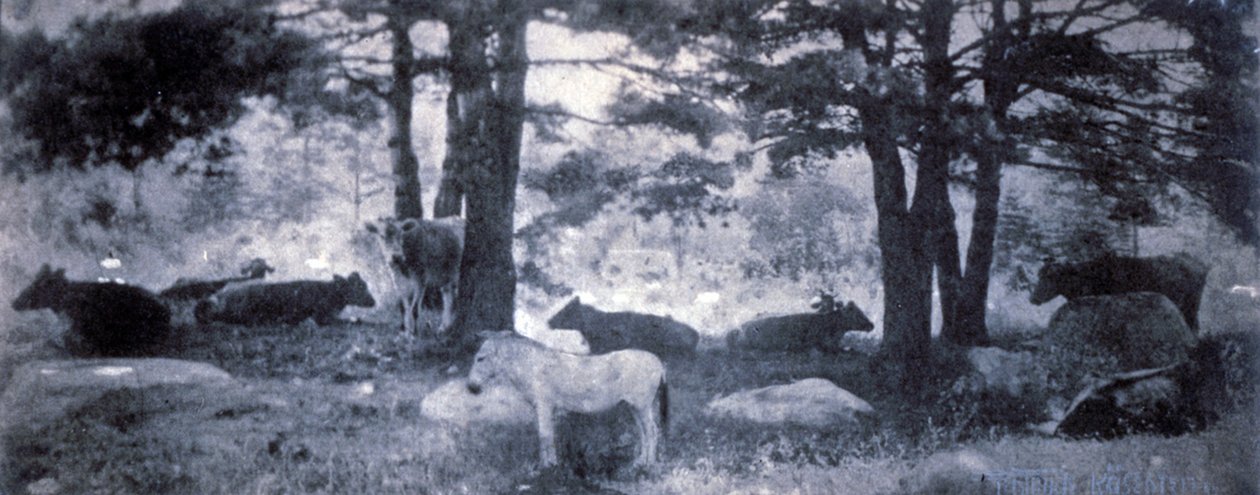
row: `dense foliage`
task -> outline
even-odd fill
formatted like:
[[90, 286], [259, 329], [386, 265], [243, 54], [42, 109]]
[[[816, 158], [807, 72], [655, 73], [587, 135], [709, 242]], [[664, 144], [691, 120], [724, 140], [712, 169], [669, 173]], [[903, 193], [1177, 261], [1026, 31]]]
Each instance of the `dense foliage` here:
[[336, 112], [363, 111], [345, 100], [320, 96], [326, 77], [308, 70], [321, 55], [318, 43], [306, 37], [278, 28], [272, 15], [250, 3], [194, 3], [167, 12], [127, 17], [110, 15], [95, 21], [79, 20], [61, 37], [53, 39], [35, 30], [22, 35], [7, 46], [0, 86], [12, 111], [13, 124], [21, 136], [35, 143], [33, 156], [5, 162], [6, 170], [38, 172], [62, 166], [81, 167], [115, 163], [131, 170], [174, 149], [182, 139], [200, 139], [232, 123], [246, 111], [243, 97], [269, 95], [325, 105]]

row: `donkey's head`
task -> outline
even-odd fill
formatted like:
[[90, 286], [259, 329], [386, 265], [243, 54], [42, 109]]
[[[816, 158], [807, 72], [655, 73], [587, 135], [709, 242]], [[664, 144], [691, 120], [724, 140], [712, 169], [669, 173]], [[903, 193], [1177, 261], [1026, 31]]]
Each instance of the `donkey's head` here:
[[486, 384], [494, 383], [502, 377], [511, 373], [516, 366], [529, 366], [519, 358], [524, 351], [523, 347], [524, 339], [513, 337], [511, 330], [501, 332], [478, 332], [484, 340], [474, 358], [473, 364], [470, 370], [467, 385], [469, 392], [479, 394]]

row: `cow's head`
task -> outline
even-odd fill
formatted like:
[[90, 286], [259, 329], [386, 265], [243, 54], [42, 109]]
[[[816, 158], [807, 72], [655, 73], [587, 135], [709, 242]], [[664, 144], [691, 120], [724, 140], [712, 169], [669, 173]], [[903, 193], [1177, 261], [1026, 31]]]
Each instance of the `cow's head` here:
[[264, 278], [266, 274], [275, 272], [275, 268], [267, 264], [267, 262], [262, 258], [254, 258], [242, 266], [240, 270], [241, 275], [254, 279], [259, 279]]
[[48, 264], [43, 264], [37, 273], [35, 278], [28, 287], [24, 289], [12, 303], [12, 308], [16, 311], [20, 311], [54, 307], [60, 301], [68, 283], [63, 269], [52, 270]]
[[853, 301], [849, 301], [842, 306], [837, 305], [837, 310], [840, 316], [843, 327], [846, 331], [870, 331], [874, 329], [874, 324]]
[[342, 291], [347, 297], [347, 304], [362, 307], [371, 307], [375, 306], [375, 301], [370, 292], [366, 283], [361, 277], [358, 272], [354, 272], [348, 277], [334, 276], [334, 282], [337, 284], [338, 290]]
[[1062, 293], [1063, 289], [1061, 285], [1068, 274], [1069, 266], [1055, 262], [1053, 259], [1048, 259], [1043, 265], [1038, 272], [1038, 280], [1030, 296], [1030, 303], [1040, 305], [1053, 299]]
[[571, 329], [578, 328], [588, 307], [584, 306], [581, 302], [579, 297], [576, 296], [559, 311], [554, 314], [548, 321], [548, 325], [554, 329]]

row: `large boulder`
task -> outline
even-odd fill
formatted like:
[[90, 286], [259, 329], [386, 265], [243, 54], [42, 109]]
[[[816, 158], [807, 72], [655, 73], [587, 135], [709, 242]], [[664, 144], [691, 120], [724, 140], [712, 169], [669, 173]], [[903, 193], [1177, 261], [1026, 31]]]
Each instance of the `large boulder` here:
[[1120, 369], [1104, 371], [1124, 371], [1160, 367], [1186, 361], [1198, 340], [1186, 323], [1177, 307], [1166, 296], [1151, 292], [1136, 292], [1122, 294], [1082, 297], [1071, 300], [1054, 314], [1048, 326], [1045, 343], [1056, 348], [1050, 352], [1081, 356], [1088, 358], [1114, 358]]
[[959, 495], [975, 495], [1000, 493], [998, 486], [991, 478], [995, 472], [1000, 472], [997, 463], [987, 455], [968, 449], [936, 453], [919, 462], [906, 476], [899, 480], [900, 492], [904, 494]]
[[963, 388], [973, 392], [998, 392], [1013, 396], [1020, 396], [1028, 392], [1044, 389], [1046, 385], [1046, 373], [1031, 352], [1013, 352], [994, 347], [976, 347], [967, 351], [967, 360], [972, 371], [960, 381]]
[[7, 431], [14, 426], [32, 427], [54, 421], [74, 409], [114, 391], [122, 389], [139, 389], [162, 385], [187, 387], [190, 394], [206, 394], [204, 387], [229, 385], [235, 383], [228, 373], [212, 365], [203, 363], [170, 359], [115, 358], [108, 359], [37, 361], [25, 364], [16, 370], [9, 385], [0, 398], [0, 432]]
[[714, 400], [705, 407], [705, 414], [714, 417], [737, 419], [762, 424], [792, 424], [817, 427], [838, 425], [851, 426], [858, 424], [860, 416], [874, 414], [874, 409], [866, 401], [824, 379], [818, 378], [809, 378], [785, 385], [778, 385], [738, 392]]
[[510, 424], [529, 424], [535, 421], [535, 411], [522, 395], [509, 387], [486, 387], [476, 396], [468, 391], [465, 379], [451, 381], [437, 388], [424, 397], [421, 404], [421, 413], [429, 418], [461, 425], [466, 425], [473, 422], [484, 422]]
[[1080, 297], [1141, 292], [1153, 292], [1165, 295], [1178, 307], [1186, 323], [1193, 329], [1198, 329], [1198, 309], [1210, 267], [1188, 254], [1180, 253], [1174, 255], [1143, 258], [1119, 256], [1108, 254], [1096, 259], [1081, 263], [1063, 263], [1049, 262], [1041, 268], [1038, 274], [1038, 283], [1031, 294], [1030, 301], [1034, 304], [1042, 304], [1062, 294], [1070, 301]]

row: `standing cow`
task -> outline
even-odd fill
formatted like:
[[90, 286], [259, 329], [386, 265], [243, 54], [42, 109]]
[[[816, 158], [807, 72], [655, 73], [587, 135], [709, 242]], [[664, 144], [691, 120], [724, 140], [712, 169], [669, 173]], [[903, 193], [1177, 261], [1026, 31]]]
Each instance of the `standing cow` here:
[[822, 293], [817, 303], [811, 305], [817, 312], [760, 318], [746, 323], [727, 336], [727, 347], [764, 350], [798, 351], [816, 349], [833, 351], [840, 349], [840, 340], [847, 331], [871, 331], [874, 327], [873, 323], [852, 301], [842, 304], [838, 302], [830, 294]]
[[170, 312], [152, 293], [143, 288], [110, 282], [80, 282], [66, 280], [64, 269], [53, 270], [45, 263], [38, 272], [33, 282], [19, 294], [12, 304], [13, 309], [18, 311], [48, 309], [67, 317], [72, 321], [71, 331], [76, 334], [85, 346], [79, 353], [113, 356], [140, 355], [152, 352], [170, 335]]
[[319, 326], [334, 323], [338, 314], [348, 305], [371, 307], [376, 304], [365, 282], [356, 271], [348, 277], [334, 276], [333, 281], [299, 281], [251, 285], [229, 288], [198, 304], [195, 311], [197, 321], [203, 323], [211, 321], [247, 325], [257, 325], [281, 323], [297, 324], [311, 317]]
[[382, 227], [369, 222], [365, 229], [380, 237], [392, 270], [404, 278], [403, 290], [404, 330], [413, 335], [416, 331], [418, 315], [425, 290], [431, 288], [439, 289], [442, 301], [442, 321], [437, 333], [444, 333], [453, 323], [453, 305], [459, 279], [459, 272], [463, 254], [465, 225], [462, 219], [452, 217], [433, 220], [408, 219], [401, 222], [390, 220], [382, 220]]
[[1094, 260], [1081, 263], [1058, 263], [1049, 260], [1039, 271], [1039, 280], [1030, 297], [1030, 302], [1039, 305], [1062, 295], [1071, 300], [1079, 297], [1137, 292], [1152, 292], [1163, 294], [1177, 306], [1189, 326], [1197, 332], [1198, 326], [1197, 313], [1209, 268], [1206, 264], [1184, 253], [1174, 255], [1144, 258], [1128, 257], [1109, 254]]
[[586, 339], [593, 354], [600, 354], [623, 349], [641, 349], [661, 356], [676, 355], [689, 355], [694, 353], [699, 340], [698, 332], [687, 325], [667, 317], [631, 312], [605, 312], [588, 305], [582, 304], [579, 297], [574, 297], [568, 304], [547, 321], [552, 329], [571, 329], [580, 331]]

